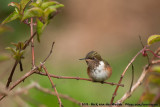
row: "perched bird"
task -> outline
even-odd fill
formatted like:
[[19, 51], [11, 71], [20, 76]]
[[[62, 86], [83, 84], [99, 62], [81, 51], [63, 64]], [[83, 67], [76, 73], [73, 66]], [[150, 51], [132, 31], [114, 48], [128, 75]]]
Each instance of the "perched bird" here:
[[89, 77], [95, 82], [103, 82], [110, 77], [112, 73], [112, 69], [108, 63], [108, 62], [101, 58], [100, 53], [99, 55], [96, 51], [92, 51], [88, 53], [85, 58], [79, 59], [80, 60], [85, 60], [88, 66], [87, 71]]

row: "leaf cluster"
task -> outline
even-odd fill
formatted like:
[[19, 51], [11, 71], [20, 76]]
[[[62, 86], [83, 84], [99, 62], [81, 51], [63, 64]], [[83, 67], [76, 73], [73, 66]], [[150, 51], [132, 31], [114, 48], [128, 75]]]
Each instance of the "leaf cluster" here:
[[64, 8], [64, 5], [59, 3], [55, 1], [41, 0], [36, 0], [35, 2], [31, 2], [31, 0], [21, 0], [20, 3], [12, 2], [8, 4], [8, 6], [12, 6], [16, 8], [15, 9], [2, 23], [3, 24], [5, 24], [12, 21], [16, 19], [19, 19], [20, 21], [25, 23], [30, 18], [35, 18], [36, 22], [37, 38], [38, 42], [40, 42], [40, 36], [42, 33], [47, 24], [49, 23], [50, 19], [51, 19], [60, 11], [63, 6]]
[[11, 51], [13, 55], [12, 55], [15, 60], [18, 61], [20, 61], [23, 57], [24, 59], [23, 55], [24, 53], [23, 46], [24, 48], [24, 43], [23, 42], [19, 42], [16, 44], [17, 43], [13, 43], [11, 44], [15, 46], [15, 48], [9, 47], [6, 48], [6, 49]]

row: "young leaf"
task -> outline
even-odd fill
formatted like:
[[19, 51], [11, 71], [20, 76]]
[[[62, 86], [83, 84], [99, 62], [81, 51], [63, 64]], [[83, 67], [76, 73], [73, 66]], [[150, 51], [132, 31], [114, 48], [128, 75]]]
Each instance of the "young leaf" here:
[[147, 41], [148, 45], [150, 45], [156, 42], [160, 41], [160, 35], [151, 35], [148, 39], [148, 43]]
[[40, 41], [40, 36], [43, 30], [43, 25], [44, 25], [37, 17], [37, 29], [36, 27], [37, 33], [37, 39], [39, 43]]
[[50, 2], [46, 2], [42, 3], [41, 7], [43, 10], [50, 6], [57, 4], [59, 4], [57, 2], [53, 1], [48, 1]]
[[15, 11], [9, 15], [2, 23], [3, 24], [7, 23], [16, 19], [20, 17], [20, 15]]
[[39, 5], [37, 3], [33, 2], [28, 5], [35, 7], [39, 7]]
[[65, 6], [62, 4], [58, 4], [54, 6], [57, 8], [55, 9], [59, 9]]
[[8, 47], [4, 49], [11, 50], [13, 54], [16, 54], [16, 50], [10, 47]]
[[39, 5], [43, 4], [42, 3], [42, 0], [38, 0], [35, 2]]
[[159, 73], [160, 73], [160, 65], [155, 65], [152, 67], [152, 71]]
[[16, 49], [19, 50], [23, 49], [24, 45], [24, 43], [22, 42], [18, 42]]
[[44, 17], [45, 23], [48, 19], [48, 16], [52, 13], [57, 11], [55, 6], [50, 6], [44, 10]]
[[24, 14], [21, 21], [22, 21], [28, 18], [35, 17], [39, 17], [43, 16], [43, 10], [42, 9], [37, 7], [34, 7], [30, 9], [25, 12], [24, 13]]
[[16, 43], [10, 43], [16, 47], [18, 47], [18, 44]]
[[19, 11], [20, 9], [20, 4], [15, 2], [12, 2], [7, 5], [9, 6], [11, 6], [16, 7]]
[[31, 0], [21, 0], [20, 5], [20, 13], [22, 14], [23, 13], [26, 6], [30, 1]]

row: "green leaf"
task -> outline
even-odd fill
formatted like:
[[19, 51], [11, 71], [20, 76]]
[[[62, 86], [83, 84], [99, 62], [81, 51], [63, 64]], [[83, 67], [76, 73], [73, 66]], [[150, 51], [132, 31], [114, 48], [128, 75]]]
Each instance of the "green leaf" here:
[[149, 82], [155, 84], [155, 85], [159, 85], [160, 87], [160, 76], [158, 75], [151, 75], [149, 78]]
[[55, 9], [58, 9], [64, 7], [64, 5], [62, 4], [58, 4], [54, 6], [57, 8]]
[[42, 3], [42, 0], [38, 0], [35, 2], [39, 5], [43, 4]]
[[50, 6], [44, 10], [44, 19], [46, 23], [48, 19], [48, 16], [52, 13], [57, 11], [55, 6]]
[[148, 43], [147, 41], [148, 45], [154, 44], [152, 43], [159, 42], [160, 40], [160, 35], [151, 35], [148, 39]]
[[16, 47], [16, 50], [22, 50], [24, 46], [24, 43], [23, 42], [20, 42], [16, 43], [10, 43]]
[[37, 18], [37, 29], [36, 27], [37, 33], [37, 39], [39, 43], [40, 41], [40, 36], [43, 30], [43, 28], [44, 24]]
[[2, 23], [3, 24], [7, 23], [14, 20], [21, 17], [20, 16], [15, 10], [14, 12], [9, 15]]
[[46, 22], [50, 19], [52, 18], [48, 17], [52, 14], [57, 12], [57, 9], [59, 9], [65, 5], [62, 4], [58, 4], [56, 5], [50, 6], [44, 10], [44, 21]]
[[12, 56], [17, 60], [18, 60], [19, 62], [22, 57], [24, 53], [24, 50], [17, 50], [15, 55]]
[[59, 4], [57, 2], [53, 1], [48, 1], [50, 2], [46, 2], [42, 3], [41, 7], [43, 10], [50, 6], [57, 4]]
[[19, 54], [20, 56], [21, 57], [22, 57], [25, 51], [23, 50], [21, 50]]
[[21, 0], [20, 5], [20, 13], [22, 14], [23, 13], [26, 6], [30, 1], [31, 0]]
[[13, 54], [16, 54], [16, 50], [10, 47], [8, 47], [4, 49], [6, 49], [12, 51]]
[[10, 43], [13, 45], [17, 47], [18, 47], [18, 44], [16, 43]]
[[11, 6], [16, 7], [19, 11], [20, 9], [20, 4], [15, 2], [12, 2], [7, 5], [9, 6]]
[[39, 7], [39, 5], [37, 3], [33, 2], [28, 5], [35, 7]]
[[156, 72], [160, 73], [160, 65], [154, 65], [152, 68], [153, 73], [154, 72]]
[[24, 45], [24, 43], [22, 42], [18, 42], [18, 44], [16, 48], [18, 50], [19, 50], [23, 49]]
[[0, 57], [0, 61], [4, 61], [10, 59], [10, 57], [6, 55], [2, 55], [1, 53]]
[[21, 21], [22, 21], [28, 18], [35, 17], [39, 17], [43, 16], [43, 10], [42, 9], [37, 7], [34, 7], [30, 9], [25, 12], [24, 13], [24, 14]]

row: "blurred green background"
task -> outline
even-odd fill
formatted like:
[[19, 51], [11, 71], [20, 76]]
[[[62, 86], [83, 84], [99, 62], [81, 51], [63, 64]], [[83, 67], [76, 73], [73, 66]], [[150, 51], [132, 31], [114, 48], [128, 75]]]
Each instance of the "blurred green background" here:
[[[54, 18], [44, 31], [41, 38], [41, 42], [39, 43], [35, 40], [35, 47], [36, 65], [39, 65], [42, 60], [47, 56], [50, 50], [52, 42], [55, 41], [55, 44], [52, 55], [46, 62], [46, 66], [51, 74], [62, 76], [81, 77], [88, 78], [86, 71], [87, 66], [85, 62], [77, 59], [83, 58], [89, 51], [96, 50], [102, 55], [102, 57], [108, 61], [112, 67], [113, 71], [112, 76], [106, 81], [117, 83], [119, 80], [121, 74], [131, 59], [142, 47], [140, 43], [139, 36], [140, 35], [145, 45], [148, 37], [153, 34], [159, 34], [160, 30], [160, 10], [159, 5], [160, 1], [142, 0], [127, 1], [127, 0], [116, 1], [106, 0], [96, 0], [92, 1], [88, 0], [56, 0], [65, 6], [61, 13]], [[105, 84], [101, 84], [78, 80], [57, 79], [53, 79], [53, 81], [56, 85], [58, 92], [72, 97], [80, 102], [89, 103], [109, 103], [116, 86], [113, 86]], [[17, 20], [7, 24], [7, 25], [12, 27], [12, 30], [4, 33], [0, 35], [0, 54], [4, 54], [9, 55], [9, 52], [4, 48], [12, 45], [11, 42], [17, 43], [19, 41], [24, 41], [28, 39], [30, 35], [30, 30], [28, 25], [25, 25]], [[56, 96], [48, 95], [32, 88], [27, 95], [21, 95], [21, 97], [30, 107], [58, 107], [57, 99]], [[22, 62], [24, 66], [24, 72], [19, 72], [19, 65], [17, 68], [13, 78], [13, 82], [15, 81], [31, 69], [31, 51], [29, 47], [25, 50], [25, 58]], [[0, 82], [6, 83], [14, 62], [13, 58], [7, 61], [0, 62]], [[27, 79], [16, 88], [25, 86], [33, 81], [37, 82], [43, 87], [51, 89], [51, 85], [47, 77], [38, 75], [35, 74]], [[19, 0], [2, 0], [0, 4], [0, 23], [15, 9], [12, 7], [7, 7], [8, 3], [12, 2], [19, 2]], [[123, 94], [128, 91], [131, 81], [131, 68], [129, 68], [122, 82], [125, 86], [124, 88], [120, 87], [116, 96], [115, 101], [122, 97]], [[141, 73], [144, 65], [147, 64], [147, 59], [141, 56], [138, 56], [134, 63], [135, 71], [135, 76], [134, 83]], [[143, 91], [143, 84], [135, 92], [126, 102], [131, 103], [136, 103], [139, 99], [140, 96]], [[0, 104], [1, 107], [18, 107], [17, 103], [11, 98], [6, 97]], [[67, 100], [62, 99], [62, 102], [65, 107], [79, 107], [79, 106]], [[157, 48], [157, 43], [151, 49]]]

